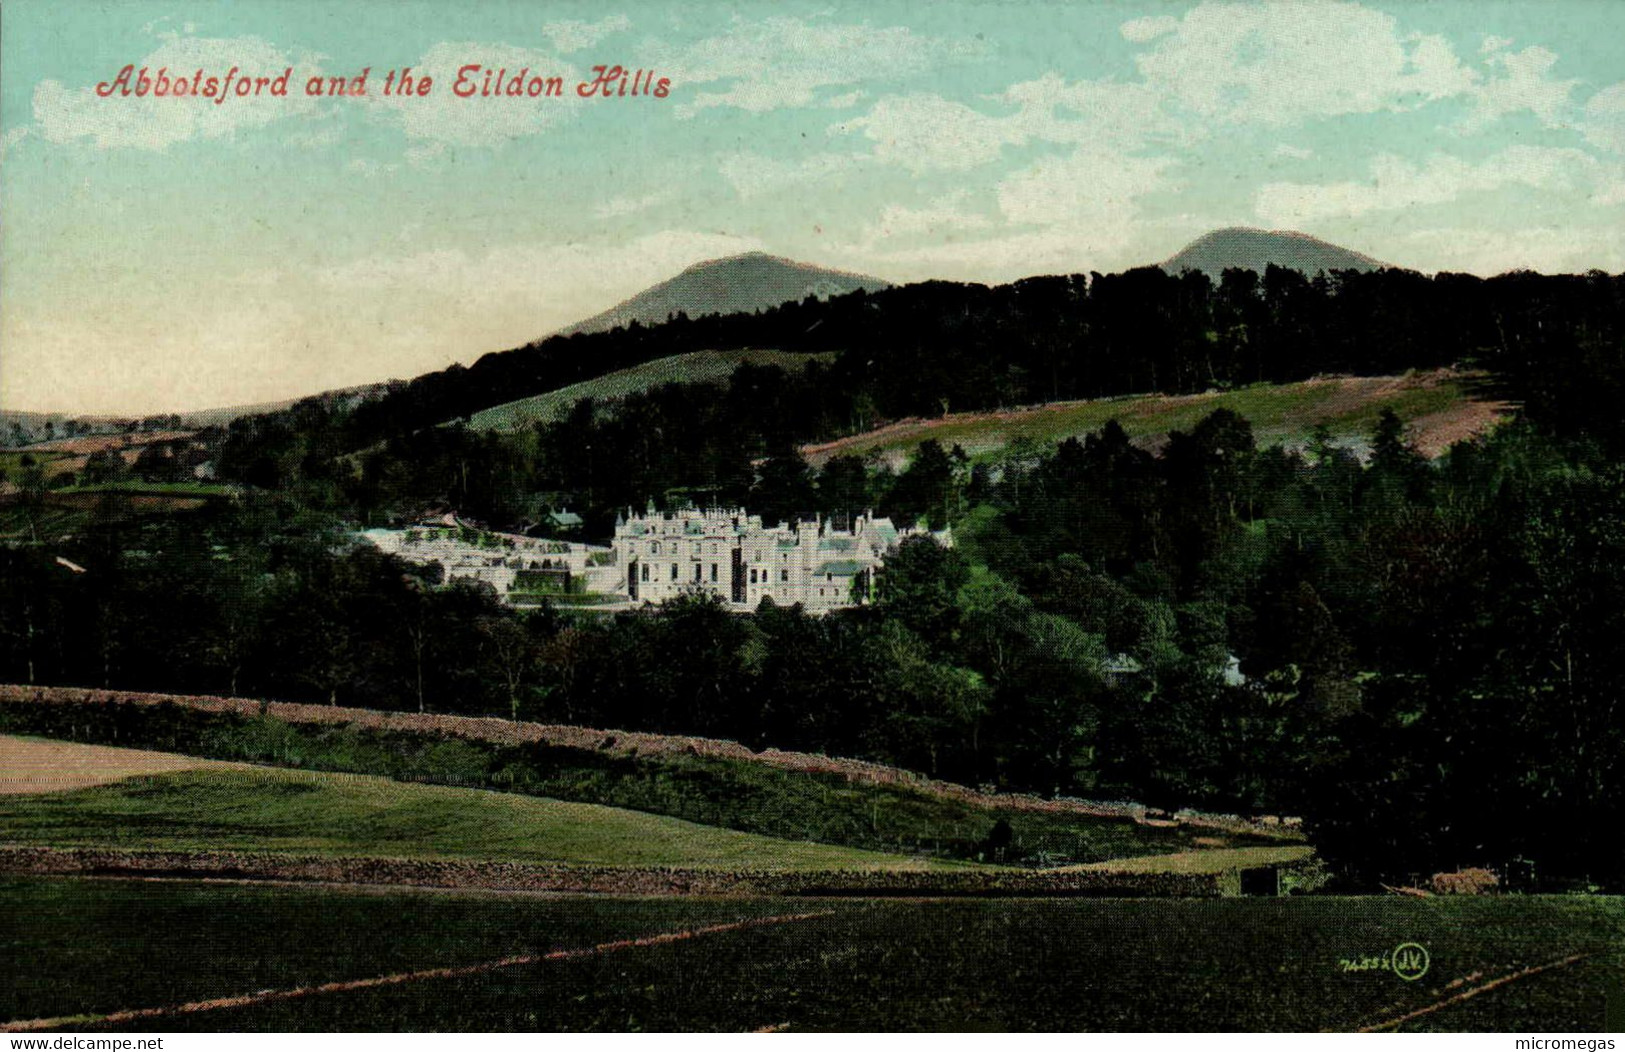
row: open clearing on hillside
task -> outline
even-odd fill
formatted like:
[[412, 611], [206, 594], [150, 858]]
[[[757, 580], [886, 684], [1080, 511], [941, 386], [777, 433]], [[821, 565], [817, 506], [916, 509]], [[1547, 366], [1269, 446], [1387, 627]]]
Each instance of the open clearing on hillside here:
[[[0, 838], [12, 845], [50, 847], [113, 847], [163, 851], [263, 852], [403, 859], [473, 859], [503, 862], [738, 870], [962, 870], [967, 864], [773, 838], [617, 808], [497, 792], [395, 782], [381, 777], [216, 764], [214, 768], [145, 775], [113, 766], [110, 771], [137, 776], [61, 793], [0, 798]], [[208, 763], [172, 756], [177, 766]]]
[[1124, 873], [1167, 873], [1212, 874], [1241, 869], [1304, 861], [1314, 855], [1314, 849], [1307, 845], [1280, 845], [1264, 847], [1223, 848], [1116, 859], [1080, 865], [1074, 868], [1085, 871]]
[[120, 748], [0, 735], [0, 796], [54, 793], [113, 783], [130, 777], [200, 769], [247, 769], [245, 765], [145, 750]]
[[470, 418], [469, 426], [476, 430], [509, 430], [564, 418], [578, 400], [590, 397], [601, 402], [619, 399], [669, 383], [724, 383], [741, 364], [772, 366], [797, 373], [813, 360], [829, 362], [836, 356], [829, 353], [808, 354], [770, 350], [736, 350], [732, 351], [699, 351], [659, 359], [539, 395], [491, 407], [476, 413]]
[[[61, 878], [0, 878], [0, 911], [17, 919], [0, 986], [0, 1021], [84, 1016], [64, 1029], [96, 1028], [96, 1016], [331, 983], [354, 986], [212, 1010], [104, 1023], [108, 1030], [687, 1030], [995, 1030], [1308, 1031], [1324, 1029], [1587, 1031], [1603, 1027], [1606, 990], [1625, 963], [1625, 902], [1617, 898], [1321, 898], [1198, 900], [849, 901], [532, 896]], [[1386, 955], [1404, 942], [1427, 948], [1430, 969], [1416, 982], [1380, 969], [1348, 971], [1341, 962]], [[479, 967], [562, 950], [581, 951], [544, 960]]]
[[1130, 436], [1154, 444], [1172, 430], [1187, 430], [1216, 408], [1228, 408], [1248, 419], [1260, 444], [1302, 445], [1318, 423], [1326, 423], [1338, 439], [1361, 448], [1383, 408], [1391, 408], [1410, 425], [1410, 435], [1424, 453], [1436, 457], [1453, 443], [1487, 431], [1511, 411], [1507, 403], [1474, 399], [1472, 390], [1483, 378], [1448, 369], [1396, 377], [1333, 377], [1282, 385], [1261, 385], [1233, 391], [1181, 396], [1147, 395], [1048, 404], [988, 413], [953, 413], [937, 419], [910, 418], [876, 430], [830, 442], [801, 447], [803, 454], [816, 466], [839, 454], [877, 455], [896, 461], [904, 460], [920, 442], [934, 438], [946, 448], [958, 443], [971, 456], [985, 458], [1020, 438], [1046, 444], [1098, 431], [1108, 420], [1116, 419]]

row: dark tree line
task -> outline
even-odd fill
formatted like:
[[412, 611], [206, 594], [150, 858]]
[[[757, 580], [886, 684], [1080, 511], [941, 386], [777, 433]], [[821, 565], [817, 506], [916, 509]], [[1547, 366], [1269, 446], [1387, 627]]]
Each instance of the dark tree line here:
[[[1619, 445], [1625, 438], [1608, 392], [1618, 389], [1625, 277], [1512, 274], [1490, 279], [1445, 273], [1431, 278], [1405, 271], [1342, 272], [1313, 278], [1272, 266], [1265, 274], [1229, 270], [1216, 285], [1199, 272], [1172, 277], [1153, 267], [1109, 275], [1034, 278], [995, 288], [935, 282], [790, 304], [755, 314], [675, 319], [665, 325], [555, 338], [385, 388], [377, 397], [325, 396], [205, 434], [221, 479], [273, 490], [301, 490], [305, 501], [374, 522], [440, 502], [501, 526], [532, 519], [541, 505], [568, 504], [585, 510], [591, 527], [605, 529], [617, 507], [707, 498], [739, 501], [758, 484], [752, 466], [802, 443], [849, 434], [906, 416], [1155, 391], [1185, 393], [1339, 373], [1377, 375], [1454, 364], [1486, 366], [1503, 394], [1526, 401], [1543, 421]], [[480, 434], [459, 423], [478, 410], [668, 355], [695, 350], [764, 347], [836, 354], [796, 372], [744, 365], [724, 384], [666, 386], [606, 406], [583, 402], [562, 422], [511, 435]]]
[[[1625, 718], [1617, 696], [1625, 578], [1625, 473], [1592, 447], [1519, 422], [1427, 463], [1389, 414], [1374, 429], [1367, 463], [1322, 438], [1303, 452], [1257, 446], [1246, 420], [1221, 409], [1152, 453], [1131, 444], [1116, 425], [1048, 452], [1017, 454], [986, 472], [957, 470], [950, 454], [927, 446], [915, 457], [960, 539], [953, 550], [913, 539], [886, 561], [876, 604], [819, 618], [769, 606], [743, 618], [702, 597], [611, 617], [507, 610], [490, 593], [345, 543], [334, 519], [279, 497], [167, 520], [130, 518], [109, 495], [97, 526], [71, 545], [0, 552], [0, 674], [10, 680], [273, 697], [689, 733], [880, 760], [975, 784], [1225, 810], [1305, 814], [1325, 855], [1364, 883], [1468, 865], [1531, 862], [1547, 877], [1618, 882], [1625, 874], [1621, 846], [1596, 832], [1625, 820]], [[853, 487], [910, 491], [902, 482], [833, 466], [814, 474], [787, 451], [757, 475], [791, 509], [806, 501], [829, 508]]]

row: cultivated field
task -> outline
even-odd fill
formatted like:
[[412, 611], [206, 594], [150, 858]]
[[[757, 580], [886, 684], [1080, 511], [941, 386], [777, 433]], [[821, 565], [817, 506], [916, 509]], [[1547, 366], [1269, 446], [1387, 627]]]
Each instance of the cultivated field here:
[[[570, 897], [55, 878], [0, 878], [0, 911], [16, 919], [0, 987], [0, 1016], [12, 1028], [140, 1030], [980, 1030], [1597, 1030], [1604, 1024], [1605, 990], [1625, 964], [1625, 904], [1617, 899], [1509, 898], [1486, 899], [1302, 898], [1272, 900], [868, 901]], [[1384, 957], [1404, 942], [1427, 948], [1430, 967], [1413, 982], [1381, 968], [1349, 971], [1344, 963]]]
[[700, 351], [663, 358], [539, 395], [495, 406], [475, 413], [470, 419], [470, 427], [476, 430], [511, 430], [563, 418], [580, 398], [593, 398], [601, 402], [616, 400], [669, 383], [724, 383], [741, 364], [775, 366], [790, 372], [801, 371], [810, 360], [833, 360], [833, 354], [806, 354], [769, 350], [739, 350], [735, 351]]
[[946, 448], [958, 443], [971, 456], [986, 459], [1020, 438], [1046, 444], [1095, 432], [1115, 418], [1130, 436], [1155, 443], [1172, 430], [1187, 430], [1216, 408], [1229, 408], [1249, 420], [1260, 444], [1304, 445], [1318, 423], [1326, 423], [1339, 442], [1361, 449], [1383, 408], [1391, 408], [1410, 425], [1412, 437], [1423, 452], [1435, 457], [1455, 442], [1487, 431], [1510, 412], [1505, 403], [1475, 399], [1474, 388], [1483, 378], [1446, 369], [1400, 377], [1341, 377], [1188, 396], [1141, 395], [1041, 405], [988, 413], [954, 413], [940, 418], [903, 420], [878, 430], [802, 448], [809, 461], [816, 465], [840, 454], [876, 455], [901, 463], [921, 441], [934, 438]]

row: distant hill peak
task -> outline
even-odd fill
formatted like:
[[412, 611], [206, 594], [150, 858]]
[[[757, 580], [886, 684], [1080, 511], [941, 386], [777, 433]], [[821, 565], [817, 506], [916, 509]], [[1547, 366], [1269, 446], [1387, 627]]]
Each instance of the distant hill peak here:
[[1199, 237], [1159, 266], [1168, 273], [1177, 274], [1187, 270], [1199, 270], [1217, 280], [1226, 268], [1245, 269], [1261, 273], [1271, 264], [1296, 270], [1311, 276], [1321, 271], [1349, 270], [1366, 271], [1380, 269], [1387, 265], [1371, 257], [1297, 231], [1275, 231], [1244, 227], [1231, 227], [1213, 231]]
[[889, 282], [871, 276], [812, 265], [758, 251], [700, 262], [601, 313], [559, 331], [564, 335], [604, 331], [636, 321], [644, 325], [660, 324], [679, 311], [693, 317], [754, 311], [813, 296], [823, 299], [861, 289], [876, 291], [890, 287]]

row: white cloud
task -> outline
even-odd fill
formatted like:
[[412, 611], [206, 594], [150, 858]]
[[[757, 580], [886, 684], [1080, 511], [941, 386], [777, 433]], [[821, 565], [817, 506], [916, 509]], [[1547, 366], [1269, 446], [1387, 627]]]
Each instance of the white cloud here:
[[868, 156], [828, 152], [809, 154], [794, 160], [778, 160], [751, 151], [720, 158], [718, 170], [742, 198], [756, 197], [795, 188], [809, 182], [826, 180], [838, 177], [869, 161]]
[[349, 160], [344, 166], [344, 171], [367, 178], [371, 178], [392, 174], [399, 170], [399, 166], [395, 164], [384, 164], [374, 160], [356, 157]]
[[620, 196], [608, 199], [595, 208], [594, 213], [597, 218], [604, 219], [617, 218], [642, 212], [654, 207], [674, 201], [681, 195], [676, 187], [640, 196]]
[[1048, 156], [1008, 176], [997, 188], [1000, 209], [1012, 223], [1064, 227], [1086, 232], [1095, 243], [1122, 243], [1128, 239], [1134, 219], [1136, 198], [1163, 186], [1167, 169], [1175, 163], [1169, 157], [1138, 157], [1084, 146], [1068, 156]]
[[1087, 80], [1071, 82], [1052, 72], [1035, 79], [1014, 84], [999, 96], [1000, 100], [1019, 107], [1013, 122], [1032, 138], [1044, 141], [1124, 148], [1139, 146], [1153, 140], [1191, 141], [1192, 132], [1165, 110], [1163, 94], [1146, 84]]
[[290, 130], [284, 141], [288, 146], [303, 149], [316, 149], [334, 145], [343, 140], [345, 133], [345, 128], [337, 109], [329, 107], [318, 116], [314, 116], [300, 126]]
[[630, 29], [632, 24], [629, 18], [619, 13], [591, 23], [578, 20], [563, 20], [546, 23], [542, 30], [558, 53], [569, 53], [595, 45], [607, 36]]
[[1120, 34], [1131, 43], [1147, 43], [1157, 38], [1177, 31], [1179, 27], [1179, 18], [1169, 15], [1143, 17], [1124, 22], [1120, 27]]
[[0, 159], [2, 159], [21, 142], [29, 136], [32, 129], [28, 126], [24, 125], [8, 129], [0, 139]]
[[1487, 276], [1518, 269], [1531, 269], [1547, 273], [1575, 273], [1598, 267], [1614, 272], [1625, 270], [1625, 237], [1615, 228], [1604, 226], [1588, 229], [1564, 225], [1513, 229], [1491, 229], [1483, 227], [1411, 229], [1394, 237], [1391, 258], [1402, 258], [1410, 265], [1426, 271], [1450, 271], [1474, 273]]
[[416, 143], [408, 147], [404, 154], [406, 161], [414, 167], [422, 167], [433, 164], [448, 156], [449, 152], [447, 145], [444, 141], [427, 141]]
[[1260, 187], [1255, 198], [1255, 210], [1260, 219], [1273, 224], [1295, 226], [1331, 217], [1354, 217], [1368, 213], [1447, 203], [1469, 194], [1515, 185], [1550, 190], [1571, 190], [1598, 176], [1598, 163], [1580, 149], [1516, 146], [1501, 151], [1476, 164], [1446, 154], [1436, 154], [1420, 165], [1393, 154], [1381, 154], [1371, 162], [1369, 179], [1325, 184], [1274, 182]]
[[1492, 72], [1471, 93], [1474, 103], [1474, 111], [1465, 124], [1466, 131], [1477, 130], [1510, 114], [1529, 110], [1547, 127], [1558, 126], [1569, 105], [1569, 98], [1578, 80], [1553, 80], [1550, 75], [1558, 59], [1557, 54], [1541, 46], [1531, 46], [1515, 52], [1509, 49], [1510, 41], [1492, 37], [1486, 44], [1486, 62]]
[[[1144, 84], [1103, 81], [1072, 81], [1051, 72], [980, 100], [994, 112], [930, 94], [883, 97], [864, 115], [831, 129], [860, 132], [873, 143], [872, 159], [916, 172], [970, 169], [1000, 160], [1008, 147], [1059, 146], [1069, 149], [1032, 159], [994, 184], [995, 198], [1004, 221], [1020, 231], [1009, 235], [966, 239], [990, 229], [987, 219], [941, 198], [924, 208], [888, 208], [877, 227], [871, 224], [858, 246], [876, 263], [903, 269], [930, 265], [971, 272], [979, 265], [1005, 277], [1046, 268], [1070, 270], [1122, 255], [1131, 243], [1138, 222], [1138, 198], [1167, 186], [1167, 175], [1177, 162], [1171, 154], [1150, 152], [1154, 146], [1191, 141], [1191, 132], [1162, 108], [1155, 92]], [[889, 225], [892, 234], [930, 236], [935, 243], [909, 249], [891, 247], [895, 240], [877, 236]]]
[[910, 238], [951, 236], [962, 232], [985, 230], [993, 226], [994, 220], [987, 215], [969, 210], [969, 191], [960, 190], [934, 199], [921, 208], [892, 204], [885, 207], [878, 218], [864, 227], [859, 239], [864, 245], [875, 246]]
[[1313, 158], [1315, 155], [1313, 150], [1285, 143], [1279, 143], [1272, 152], [1274, 156], [1292, 160], [1307, 160]]
[[1466, 91], [1477, 75], [1462, 65], [1447, 42], [1435, 36], [1401, 34], [1394, 17], [1349, 2], [1307, 3], [1282, 2], [1266, 4], [1204, 3], [1191, 10], [1172, 27], [1162, 20], [1149, 27], [1133, 21], [1123, 28], [1130, 41], [1157, 43], [1135, 59], [1142, 76], [1190, 114], [1205, 121], [1286, 125], [1310, 118], [1406, 109]]
[[[225, 95], [222, 101], [196, 96], [98, 96], [93, 85], [69, 87], [51, 78], [36, 83], [32, 100], [35, 129], [42, 138], [55, 143], [86, 141], [101, 149], [129, 148], [160, 151], [177, 142], [233, 136], [239, 128], [252, 128], [317, 111], [318, 100], [303, 95], [301, 76], [316, 72], [316, 64], [307, 56], [294, 56], [257, 37], [222, 39], [169, 35], [155, 50], [133, 63], [137, 72], [144, 67], [154, 79], [161, 70], [168, 79], [184, 78], [189, 86], [197, 70], [205, 77], [224, 77], [235, 66], [240, 70], [236, 78], [277, 77], [292, 66], [286, 97]], [[112, 83], [120, 70], [108, 69], [104, 83]]]
[[[1136, 248], [1141, 222], [1137, 202], [1144, 193], [1167, 187], [1172, 158], [1137, 157], [1085, 145], [1067, 154], [1047, 156], [1013, 173], [995, 187], [995, 196], [1002, 221], [970, 210], [966, 193], [949, 194], [917, 209], [895, 206], [884, 209], [879, 221], [866, 227], [860, 239], [842, 250], [865, 267], [901, 275], [953, 277], [979, 281], [1006, 280], [1037, 273], [1065, 273], [1144, 262]], [[925, 242], [903, 247], [910, 239]]]
[[661, 72], [684, 86], [717, 85], [719, 90], [699, 91], [674, 111], [684, 118], [711, 107], [732, 107], [754, 112], [814, 104], [823, 88], [844, 88], [883, 75], [890, 78], [922, 72], [943, 57], [973, 53], [975, 47], [923, 37], [905, 26], [880, 27], [777, 16], [755, 21], [736, 19], [729, 32], [683, 48], [651, 54]]
[[1584, 119], [1580, 126], [1587, 141], [1596, 146], [1618, 153], [1625, 153], [1625, 81], [1597, 91], [1587, 102], [1584, 111]]
[[997, 159], [1006, 145], [1023, 142], [1027, 132], [1008, 117], [989, 116], [967, 105], [930, 94], [887, 96], [877, 101], [868, 114], [848, 120], [831, 130], [859, 130], [874, 143], [873, 156], [883, 162], [898, 164], [913, 170], [971, 168]]
[[988, 101], [1007, 110], [993, 115], [964, 103], [929, 94], [890, 96], [878, 100], [867, 114], [838, 124], [832, 131], [860, 131], [874, 143], [873, 157], [917, 171], [967, 169], [998, 159], [1005, 147], [1040, 142], [1087, 145], [1097, 152], [1106, 148], [1132, 152], [1154, 140], [1182, 141], [1186, 136], [1179, 124], [1162, 111], [1154, 94], [1142, 85], [1107, 82], [1070, 82], [1051, 72], [1039, 78], [1014, 84]]

